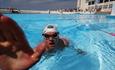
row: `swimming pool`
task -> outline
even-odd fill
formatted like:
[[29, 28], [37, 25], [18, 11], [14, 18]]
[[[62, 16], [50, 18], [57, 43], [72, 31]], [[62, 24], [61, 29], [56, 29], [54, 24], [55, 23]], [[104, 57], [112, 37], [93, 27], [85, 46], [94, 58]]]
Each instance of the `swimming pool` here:
[[[12, 18], [21, 26], [24, 31], [27, 38], [32, 48], [36, 47], [43, 39], [42, 34], [41, 36], [43, 28], [48, 24], [55, 24], [58, 28], [61, 36], [68, 38], [70, 42], [70, 46], [66, 48], [62, 51], [56, 52], [50, 55], [49, 53], [48, 56], [46, 56], [44, 55], [40, 61], [31, 68], [29, 69], [32, 70], [115, 70], [115, 36], [113, 36], [107, 33], [106, 32], [113, 33], [115, 33], [115, 18], [109, 18], [108, 15], [88, 15], [72, 14], [68, 15], [56, 14], [4, 14]], [[77, 50], [75, 49], [79, 48], [83, 50], [86, 54], [78, 54]], [[105, 32], [103, 31], [107, 31]]]

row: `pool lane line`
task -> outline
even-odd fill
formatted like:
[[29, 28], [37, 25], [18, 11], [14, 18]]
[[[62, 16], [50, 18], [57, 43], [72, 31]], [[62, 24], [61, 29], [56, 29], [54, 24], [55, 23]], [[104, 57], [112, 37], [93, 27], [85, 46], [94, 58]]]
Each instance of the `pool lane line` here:
[[98, 30], [108, 34], [112, 36], [115, 36], [115, 33], [110, 33], [102, 30]]

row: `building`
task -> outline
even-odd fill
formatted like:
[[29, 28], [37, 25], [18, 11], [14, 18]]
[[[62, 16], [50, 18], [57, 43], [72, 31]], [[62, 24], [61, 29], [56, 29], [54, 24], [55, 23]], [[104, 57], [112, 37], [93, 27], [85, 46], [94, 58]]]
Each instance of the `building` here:
[[107, 13], [105, 12], [110, 13], [111, 12], [112, 6], [115, 1], [115, 0], [77, 0], [77, 8], [81, 11], [93, 11], [97, 10], [97, 12], [100, 11], [100, 12], [104, 12]]

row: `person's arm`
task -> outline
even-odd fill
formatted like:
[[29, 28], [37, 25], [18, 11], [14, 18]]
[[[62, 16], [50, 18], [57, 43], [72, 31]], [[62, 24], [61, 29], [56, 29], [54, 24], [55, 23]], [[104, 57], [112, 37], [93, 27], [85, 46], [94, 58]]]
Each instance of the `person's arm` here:
[[31, 54], [29, 55], [33, 54], [33, 51], [28, 42], [23, 31], [19, 25], [12, 19], [6, 16], [1, 16], [0, 21], [1, 19], [1, 21], [0, 25], [4, 26], [1, 28], [4, 33], [3, 33], [6, 39], [4, 39], [14, 45], [19, 46], [20, 50], [21, 49], [26, 53]]
[[8, 32], [7, 30], [7, 26], [6, 28], [4, 24], [4, 19], [5, 15], [4, 17], [0, 12], [0, 47], [3, 48], [10, 48], [11, 47], [11, 43], [8, 39], [9, 36], [7, 32]]
[[63, 38], [62, 39], [63, 41], [65, 46], [68, 46], [69, 45], [69, 41], [67, 39]]
[[34, 53], [31, 57], [34, 61], [38, 60], [39, 62], [39, 60], [44, 52], [45, 52], [45, 45], [46, 44], [42, 43], [40, 44], [36, 47], [34, 49]]

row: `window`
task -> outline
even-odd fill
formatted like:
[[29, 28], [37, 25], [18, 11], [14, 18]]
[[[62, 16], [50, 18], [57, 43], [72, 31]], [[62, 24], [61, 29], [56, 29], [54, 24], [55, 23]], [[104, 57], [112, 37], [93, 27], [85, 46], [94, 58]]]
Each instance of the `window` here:
[[112, 8], [112, 4], [109, 4], [109, 8]]
[[104, 5], [103, 8], [103, 9], [107, 9], [108, 5]]
[[88, 5], [91, 5], [91, 2], [89, 2]]
[[109, 0], [104, 0], [104, 2], [109, 2]]
[[92, 1], [92, 6], [95, 2], [96, 1]]
[[103, 3], [103, 0], [100, 0], [99, 3]]
[[88, 5], [93, 5], [95, 2], [96, 1], [89, 1]]
[[115, 0], [109, 0], [111, 1], [115, 1]]
[[98, 7], [98, 8], [102, 8], [102, 5], [101, 5], [99, 6]]

